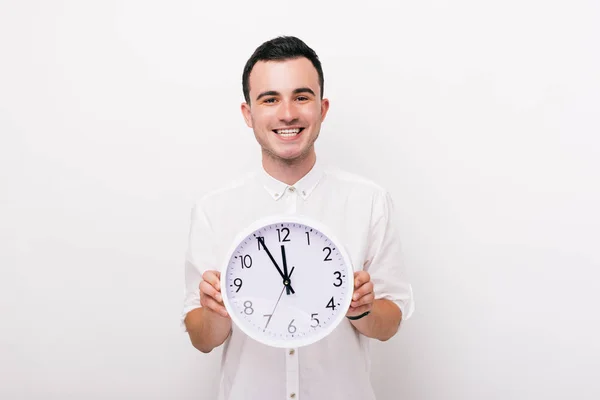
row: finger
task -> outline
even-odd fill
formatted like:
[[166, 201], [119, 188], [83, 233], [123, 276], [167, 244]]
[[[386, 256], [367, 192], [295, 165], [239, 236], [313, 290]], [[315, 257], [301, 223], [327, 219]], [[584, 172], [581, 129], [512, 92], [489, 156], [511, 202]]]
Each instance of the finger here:
[[221, 305], [211, 298], [206, 299], [206, 307], [211, 310], [219, 314], [224, 317], [225, 317], [229, 316], [224, 306]]
[[370, 281], [370, 276], [368, 272], [364, 271], [359, 271], [354, 273], [354, 284], [355, 288], [359, 287], [365, 283]]
[[216, 290], [220, 291], [220, 272], [218, 271], [207, 271], [203, 273], [202, 278], [205, 281], [211, 284]]
[[351, 303], [351, 307], [357, 307], [373, 303], [374, 299], [374, 295], [372, 292], [362, 297], [358, 300]]
[[212, 285], [205, 281], [200, 282], [200, 293], [201, 301], [203, 296], [205, 297], [208, 296], [208, 297], [213, 299], [220, 303], [222, 302], [222, 297], [219, 291], [216, 290]]
[[355, 290], [353, 296], [353, 300], [356, 301], [368, 294], [373, 292], [374, 287], [373, 283], [369, 281], [364, 284]]

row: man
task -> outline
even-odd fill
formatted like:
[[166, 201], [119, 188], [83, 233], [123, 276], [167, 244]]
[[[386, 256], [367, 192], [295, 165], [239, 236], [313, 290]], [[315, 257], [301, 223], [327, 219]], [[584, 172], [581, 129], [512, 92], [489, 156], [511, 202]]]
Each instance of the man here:
[[[246, 64], [243, 74], [243, 89], [245, 101], [240, 108], [246, 123], [251, 128], [262, 149], [262, 167], [239, 180], [206, 195], [194, 205], [186, 261], [186, 290], [182, 321], [195, 348], [206, 353], [223, 344], [220, 398], [226, 400], [263, 400], [288, 399], [317, 400], [369, 400], [375, 398], [369, 379], [370, 364], [368, 348], [370, 339], [387, 340], [396, 334], [401, 321], [407, 319], [413, 311], [412, 290], [404, 275], [399, 247], [397, 228], [393, 220], [393, 204], [388, 192], [364, 178], [322, 165], [317, 159], [314, 145], [329, 108], [329, 101], [323, 97], [324, 78], [320, 62], [315, 52], [296, 37], [278, 37], [259, 46]], [[344, 321], [328, 336], [317, 343], [297, 349], [281, 349], [265, 346], [248, 337], [232, 323], [222, 302], [219, 271], [227, 249], [238, 232], [256, 220], [270, 215], [297, 212], [309, 216], [332, 228], [345, 245], [355, 268], [353, 301]]]

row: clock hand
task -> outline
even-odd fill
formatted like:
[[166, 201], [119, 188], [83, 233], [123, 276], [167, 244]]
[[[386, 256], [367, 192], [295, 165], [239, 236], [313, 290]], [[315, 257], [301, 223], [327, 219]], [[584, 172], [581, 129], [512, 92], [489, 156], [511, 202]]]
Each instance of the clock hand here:
[[288, 278], [285, 280], [289, 282], [286, 286], [286, 291], [288, 295], [295, 293], [295, 292], [291, 286], [291, 284], [290, 280], [291, 274], [288, 275], [287, 264], [286, 256], [285, 251], [285, 246], [281, 244], [282, 259], [283, 261], [284, 275]]
[[285, 251], [285, 246], [283, 245], [281, 245], [281, 251], [283, 263], [283, 271], [285, 276], [288, 276], [287, 265]]
[[[287, 291], [288, 294], [293, 293], [295, 293], [293, 289], [290, 285], [289, 277], [280, 268], [265, 244], [264, 239], [265, 238], [259, 237], [257, 238], [261, 244], [262, 244], [269, 257], [277, 269], [283, 279], [283, 281], [284, 285], [288, 288]], [[287, 266], [284, 267], [287, 268]], [[284, 262], [285, 264], [285, 259]]]
[[271, 260], [277, 269], [284, 281], [286, 280], [286, 276], [280, 268], [276, 262], [265, 244], [264, 240], [262, 237], [258, 237], [259, 242], [261, 243], [268, 255]]
[[[285, 290], [286, 286], [285, 285], [283, 289], [282, 287], [282, 290], [276, 303], [271, 314], [270, 313], [269, 318], [265, 327], [263, 330], [267, 329], [267, 328], [274, 313], [280, 300], [284, 290]], [[266, 316], [268, 315], [264, 315]]]
[[[284, 285], [284, 287], [281, 292], [277, 301], [271, 314], [269, 315], [268, 314], [264, 316], [269, 316], [267, 323], [265, 326], [264, 330], [267, 329], [267, 328], [274, 313], [280, 300], [284, 290], [289, 287], [286, 285]], [[293, 273], [295, 267], [292, 267], [291, 271], [290, 272], [290, 278]]]

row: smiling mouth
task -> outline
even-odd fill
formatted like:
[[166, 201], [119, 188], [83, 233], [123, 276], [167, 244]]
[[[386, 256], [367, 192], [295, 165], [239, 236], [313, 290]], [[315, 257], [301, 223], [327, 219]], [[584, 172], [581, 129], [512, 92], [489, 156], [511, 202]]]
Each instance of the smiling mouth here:
[[273, 130], [273, 132], [282, 137], [293, 137], [297, 135], [305, 129], [303, 128], [288, 128], [286, 129], [279, 129]]

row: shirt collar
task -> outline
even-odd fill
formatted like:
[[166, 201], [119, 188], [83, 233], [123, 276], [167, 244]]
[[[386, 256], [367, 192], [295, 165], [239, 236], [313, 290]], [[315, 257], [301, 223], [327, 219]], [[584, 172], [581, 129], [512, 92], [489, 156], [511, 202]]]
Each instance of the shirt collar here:
[[261, 183], [269, 194], [274, 200], [280, 199], [286, 191], [297, 191], [298, 195], [305, 199], [307, 199], [316, 187], [324, 175], [324, 170], [322, 164], [317, 160], [311, 170], [303, 177], [293, 185], [289, 185], [276, 179], [270, 175], [261, 166], [259, 173]]

